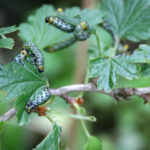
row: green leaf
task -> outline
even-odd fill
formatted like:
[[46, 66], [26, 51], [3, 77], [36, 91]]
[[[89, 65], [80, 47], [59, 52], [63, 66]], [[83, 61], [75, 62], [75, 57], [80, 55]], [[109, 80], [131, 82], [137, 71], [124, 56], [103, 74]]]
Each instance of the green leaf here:
[[[141, 67], [141, 75], [144, 76], [149, 76], [150, 74], [150, 64], [143, 64]], [[139, 50], [140, 49], [145, 51], [145, 55], [147, 56], [148, 61], [150, 61], [150, 46], [146, 45], [147, 44], [143, 44], [139, 46]]]
[[137, 64], [142, 63], [150, 63], [150, 47], [146, 45], [140, 45], [138, 49], [131, 55], [130, 56], [122, 55], [112, 58], [107, 59], [105, 58], [98, 58], [90, 61], [90, 73], [89, 77], [92, 78], [98, 77], [98, 79], [97, 84], [99, 89], [103, 89], [108, 92], [109, 91], [117, 84], [118, 79], [118, 75], [119, 75], [129, 80], [136, 79], [139, 77], [140, 66]]
[[24, 61], [24, 66], [13, 62], [10, 63], [5, 65], [0, 73], [0, 90], [5, 90], [7, 93], [7, 97], [6, 95], [5, 100], [12, 100], [16, 99], [15, 105], [17, 110], [17, 117], [19, 122], [23, 122], [22, 118], [23, 116], [25, 120], [28, 120], [28, 118], [24, 116], [25, 114], [25, 108], [26, 104], [29, 99], [29, 98], [34, 99], [34, 97], [42, 91], [47, 85], [47, 80], [44, 75], [39, 73], [35, 68], [33, 65], [28, 62]]
[[149, 76], [150, 74], [150, 64], [143, 64], [141, 67], [141, 75], [144, 76]]
[[8, 27], [0, 28], [0, 35], [11, 33], [17, 31], [19, 29], [15, 26], [12, 26]]
[[61, 127], [59, 127], [56, 123], [53, 127], [53, 129], [43, 141], [38, 145], [37, 146], [37, 147], [32, 150], [59, 150], [60, 135], [61, 133]]
[[14, 45], [14, 40], [11, 38], [7, 38], [3, 39], [0, 39], [0, 48], [3, 48], [12, 49]]
[[6, 91], [4, 91], [0, 90], [0, 101], [4, 100], [4, 99], [6, 96], [7, 95]]
[[2, 39], [0, 39], [0, 48], [3, 48], [12, 49], [14, 45], [14, 40], [11, 38], [7, 38], [3, 35], [6, 34], [17, 31], [19, 29], [15, 26], [12, 26], [8, 27], [0, 28], [0, 34], [2, 37]]
[[[48, 16], [52, 16], [56, 15], [56, 11], [54, 10], [53, 6], [49, 5], [44, 5], [36, 11], [34, 15], [29, 16], [28, 19], [27, 23], [24, 23], [20, 24], [19, 29], [20, 29], [19, 36], [24, 42], [27, 41], [31, 41], [35, 43], [38, 47], [39, 49], [43, 49], [47, 47], [57, 43], [61, 41], [63, 41], [71, 37], [72, 37], [73, 33], [67, 33], [63, 32], [52, 26], [46, 23], [45, 22], [45, 17]], [[78, 15], [82, 16], [81, 17], [84, 21], [88, 21], [91, 26], [94, 26], [98, 24], [103, 21], [102, 20], [103, 14], [98, 10], [92, 10], [94, 11], [87, 9], [81, 10], [77, 7], [74, 7], [69, 9], [69, 8], [64, 11], [66, 15], [66, 17], [72, 18]]]
[[108, 0], [104, 0], [101, 6], [102, 10], [106, 13], [106, 20], [111, 26], [112, 32], [113, 30], [114, 35], [118, 36], [121, 39], [127, 39], [132, 41], [136, 41], [145, 40], [149, 38], [150, 38], [150, 1], [148, 0]]
[[97, 138], [93, 136], [91, 136], [88, 138], [88, 142], [85, 146], [85, 150], [102, 150], [102, 145], [101, 141]]

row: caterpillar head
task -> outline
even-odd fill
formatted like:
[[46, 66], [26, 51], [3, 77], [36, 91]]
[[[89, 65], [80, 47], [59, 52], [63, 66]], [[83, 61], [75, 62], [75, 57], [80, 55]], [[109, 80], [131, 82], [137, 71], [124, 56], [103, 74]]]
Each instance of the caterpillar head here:
[[27, 49], [23, 48], [21, 51], [21, 56], [22, 54], [25, 58], [26, 57], [28, 56], [28, 52]]
[[123, 49], [129, 49], [129, 45], [127, 44], [126, 43], [123, 47], [125, 48]]
[[79, 24], [81, 25], [82, 30], [87, 30], [88, 28], [88, 26], [86, 22], [85, 21], [81, 21]]
[[54, 17], [50, 16], [48, 17], [46, 17], [45, 20], [46, 23], [52, 24], [54, 20]]
[[44, 70], [44, 66], [37, 66], [39, 72], [43, 72]]
[[28, 102], [25, 109], [28, 114], [30, 114], [32, 111], [34, 107], [32, 103], [33, 102]]

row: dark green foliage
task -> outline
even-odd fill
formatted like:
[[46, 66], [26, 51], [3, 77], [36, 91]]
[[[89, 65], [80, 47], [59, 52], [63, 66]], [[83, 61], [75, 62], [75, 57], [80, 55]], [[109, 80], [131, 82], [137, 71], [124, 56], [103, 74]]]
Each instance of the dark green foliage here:
[[38, 89], [38, 92], [43, 90], [43, 88], [47, 86], [47, 80], [44, 76], [43, 74], [39, 74], [39, 72], [35, 69], [33, 65], [28, 62], [24, 61], [24, 65], [18, 64], [14, 62], [9, 63], [4, 66], [2, 71], [0, 73], [0, 89], [3, 90], [7, 91], [8, 94], [7, 95], [5, 98], [5, 100], [14, 100], [16, 99], [15, 105], [17, 110], [17, 115], [19, 122], [20, 122], [22, 118], [22, 114], [24, 117], [25, 112], [25, 108], [27, 101], [32, 97], [33, 99], [37, 92]]
[[[129, 80], [136, 79], [140, 77], [140, 65], [137, 64], [142, 63], [150, 63], [150, 47], [147, 45], [141, 45], [138, 50], [137, 50], [131, 55], [130, 56], [122, 55], [111, 58], [98, 58], [98, 56], [94, 54], [93, 59], [94, 57], [94, 59], [90, 61], [90, 78], [93, 78], [98, 77], [98, 79], [97, 84], [99, 89], [103, 89], [108, 92], [109, 91], [117, 84], [118, 80], [118, 75], [119, 75]], [[93, 55], [92, 53], [89, 54]], [[95, 50], [96, 52], [96, 49]]]

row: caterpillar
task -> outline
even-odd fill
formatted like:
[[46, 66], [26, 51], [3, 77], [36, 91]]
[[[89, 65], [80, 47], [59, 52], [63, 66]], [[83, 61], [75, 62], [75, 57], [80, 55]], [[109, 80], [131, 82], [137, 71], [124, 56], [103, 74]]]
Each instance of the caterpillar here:
[[73, 32], [75, 28], [75, 26], [71, 24], [66, 22], [62, 19], [56, 16], [49, 16], [45, 18], [45, 22], [50, 24], [55, 27], [65, 32]]
[[83, 21], [82, 21], [78, 23], [75, 28], [74, 35], [77, 39], [78, 41], [82, 41], [87, 40], [90, 36], [90, 32], [88, 31], [88, 27], [89, 28], [87, 23]]
[[43, 72], [44, 70], [44, 58], [42, 54], [35, 44], [31, 42], [26, 42], [23, 47], [23, 48], [28, 50], [29, 56], [31, 56], [32, 62], [35, 66], [39, 72]]
[[[55, 44], [49, 47], [45, 48], [46, 51], [51, 52], [59, 51], [60, 50], [71, 45], [77, 41], [82, 41], [87, 40], [90, 36], [91, 33], [89, 31], [89, 27], [87, 23], [88, 22], [83, 21], [79, 22], [79, 21], [75, 24], [65, 20], [68, 20], [68, 18], [63, 18], [63, 14], [61, 14], [57, 17], [58, 16], [49, 16], [45, 18], [46, 23], [48, 23], [61, 30], [67, 32], [72, 32], [74, 35], [74, 37], [70, 37], [72, 38], [66, 40], [66, 41], [59, 42], [58, 44]], [[63, 11], [60, 7], [57, 11], [57, 13], [63, 13]]]
[[37, 96], [34, 100], [29, 99], [29, 100], [26, 105], [26, 108], [25, 109], [28, 114], [30, 114], [34, 109], [35, 108], [44, 103], [47, 101], [49, 100], [47, 99], [49, 99], [51, 95], [49, 90], [47, 87], [46, 89], [42, 91], [42, 93]]
[[55, 44], [51, 46], [46, 48], [45, 50], [49, 52], [55, 52], [67, 47], [71, 45], [77, 41], [77, 37], [76, 39], [74, 36], [64, 41], [60, 42], [57, 44]]
[[23, 48], [19, 54], [14, 57], [13, 61], [19, 63], [23, 65], [23, 60], [25, 60], [29, 54], [27, 49]]

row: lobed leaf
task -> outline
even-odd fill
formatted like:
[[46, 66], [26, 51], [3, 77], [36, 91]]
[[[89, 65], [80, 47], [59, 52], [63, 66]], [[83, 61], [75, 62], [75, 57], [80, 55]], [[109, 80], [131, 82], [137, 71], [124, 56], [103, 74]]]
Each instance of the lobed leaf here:
[[102, 10], [106, 13], [106, 17], [105, 18], [107, 22], [111, 25], [111, 29], [115, 36], [117, 36], [121, 39], [127, 39], [132, 41], [136, 41], [145, 40], [149, 38], [150, 38], [150, 1], [148, 0], [107, 0], [103, 0], [103, 2], [101, 6]]
[[0, 90], [3, 90], [7, 92], [7, 94], [4, 100], [12, 100], [16, 99], [15, 106], [17, 110], [17, 117], [19, 122], [23, 121], [22, 118], [23, 117], [27, 118], [24, 120], [28, 120], [28, 118], [22, 115], [25, 115], [25, 108], [26, 104], [29, 99], [29, 98], [33, 98], [37, 95], [37, 91], [39, 94], [47, 85], [47, 80], [44, 75], [39, 73], [35, 68], [33, 65], [28, 62], [25, 61], [23, 65], [13, 62], [10, 63], [3, 66], [2, 71], [0, 71]]
[[0, 35], [2, 35], [14, 32], [18, 30], [18, 29], [15, 25], [13, 26], [0, 28]]
[[14, 40], [11, 38], [7, 38], [3, 39], [0, 39], [0, 48], [3, 48], [12, 49], [14, 45]]
[[117, 56], [110, 59], [106, 58], [100, 58], [94, 59], [90, 61], [90, 73], [89, 77], [92, 78], [98, 77], [97, 84], [97, 85], [99, 89], [103, 89], [107, 92], [108, 92], [117, 84], [119, 75], [129, 80], [135, 79], [139, 78], [140, 72], [140, 65], [138, 64], [150, 63], [150, 47], [146, 45], [140, 45], [138, 49], [131, 55], [130, 56], [124, 55]]

